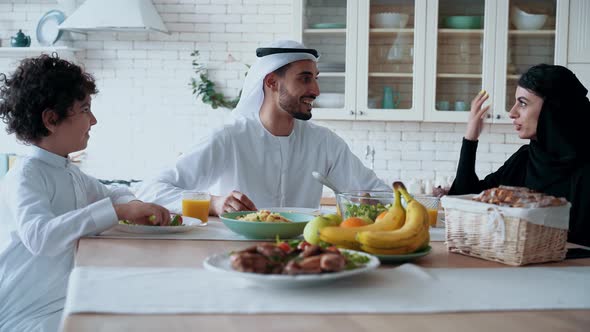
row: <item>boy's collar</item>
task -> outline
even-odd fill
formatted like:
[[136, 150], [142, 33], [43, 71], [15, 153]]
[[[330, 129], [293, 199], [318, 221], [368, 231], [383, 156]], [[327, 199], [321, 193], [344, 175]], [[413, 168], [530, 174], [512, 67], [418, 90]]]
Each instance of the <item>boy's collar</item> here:
[[68, 158], [63, 157], [34, 145], [30, 145], [30, 153], [31, 157], [33, 157], [43, 161], [53, 166], [57, 167], [61, 167], [66, 168], [69, 162], [70, 162]]

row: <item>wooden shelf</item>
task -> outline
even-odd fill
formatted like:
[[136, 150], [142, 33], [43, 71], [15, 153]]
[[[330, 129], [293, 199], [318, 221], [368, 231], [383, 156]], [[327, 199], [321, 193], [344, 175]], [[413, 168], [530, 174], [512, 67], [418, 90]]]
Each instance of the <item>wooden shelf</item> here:
[[381, 77], [386, 78], [391, 77], [410, 78], [414, 77], [413, 76], [413, 73], [397, 73], [377, 72], [370, 72], [369, 75], [369, 77]]
[[306, 34], [344, 34], [346, 33], [346, 29], [305, 29], [302, 31]]
[[508, 34], [511, 35], [521, 35], [540, 36], [554, 36], [555, 34], [555, 30], [509, 30]]
[[517, 80], [522, 76], [520, 75], [509, 75], [511, 74], [507, 75], [507, 79], [510, 80]]
[[465, 78], [470, 79], [481, 79], [483, 75], [479, 74], [475, 74], [449, 73], [439, 73], [438, 75], [437, 73], [437, 78], [452, 78], [461, 79]]
[[410, 28], [372, 28], [368, 31], [372, 34], [383, 34], [402, 33], [407, 33], [411, 34], [414, 33], [414, 29]]
[[345, 77], [345, 73], [343, 72], [320, 72], [319, 77]]
[[442, 29], [438, 29], [438, 32], [441, 34], [483, 34], [484, 29], [448, 29], [444, 28]]

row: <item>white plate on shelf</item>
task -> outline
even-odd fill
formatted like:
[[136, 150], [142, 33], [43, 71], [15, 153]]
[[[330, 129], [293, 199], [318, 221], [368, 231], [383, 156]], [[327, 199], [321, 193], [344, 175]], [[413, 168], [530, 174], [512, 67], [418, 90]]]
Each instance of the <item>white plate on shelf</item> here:
[[344, 72], [346, 67], [345, 68], [345, 63], [325, 62], [319, 62], [317, 65], [318, 70], [321, 72]]
[[111, 229], [118, 231], [127, 233], [142, 234], [159, 234], [180, 233], [192, 231], [200, 228], [207, 225], [202, 223], [200, 219], [184, 216], [183, 217], [183, 225], [179, 226], [153, 226], [128, 224], [118, 224]]
[[59, 25], [65, 20], [65, 14], [58, 10], [51, 10], [43, 15], [39, 21], [36, 29], [36, 33], [37, 39], [40, 45], [45, 46], [52, 46], [61, 36], [63, 32], [59, 29]]
[[362, 267], [356, 269], [343, 271], [334, 273], [310, 274], [303, 275], [261, 274], [236, 271], [231, 267], [230, 256], [231, 253], [218, 254], [210, 256], [204, 261], [204, 267], [208, 270], [224, 273], [224, 274], [249, 280], [255, 282], [261, 286], [298, 287], [308, 285], [316, 285], [320, 283], [353, 276], [369, 272], [376, 269], [380, 264], [379, 258], [363, 252], [341, 249], [343, 251], [358, 253], [368, 257], [369, 261]]

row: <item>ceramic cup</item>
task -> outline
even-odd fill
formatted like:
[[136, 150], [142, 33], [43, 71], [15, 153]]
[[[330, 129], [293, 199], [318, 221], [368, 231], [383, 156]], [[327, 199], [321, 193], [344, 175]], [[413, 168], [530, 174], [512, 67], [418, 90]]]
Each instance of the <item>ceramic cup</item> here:
[[378, 107], [379, 103], [379, 99], [377, 98], [368, 98], [368, 108], [373, 109], [379, 108]]
[[436, 108], [439, 110], [445, 111], [449, 110], [450, 106], [450, 105], [449, 101], [438, 101], [436, 104]]
[[467, 106], [465, 102], [463, 101], [456, 101], [455, 104], [455, 110], [458, 111], [467, 111]]
[[383, 88], [383, 97], [382, 108], [385, 109], [392, 109], [394, 108], [394, 104], [393, 89], [387, 86]]

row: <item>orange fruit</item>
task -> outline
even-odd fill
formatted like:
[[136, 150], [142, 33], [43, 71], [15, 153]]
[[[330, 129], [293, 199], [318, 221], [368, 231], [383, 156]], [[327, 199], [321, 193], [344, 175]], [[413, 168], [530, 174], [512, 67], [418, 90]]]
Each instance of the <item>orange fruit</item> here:
[[375, 221], [379, 220], [385, 216], [388, 212], [388, 210], [381, 212], [377, 217], [375, 220]]
[[340, 224], [340, 227], [348, 228], [364, 226], [368, 224], [363, 219], [356, 217], [350, 217], [346, 219]]

